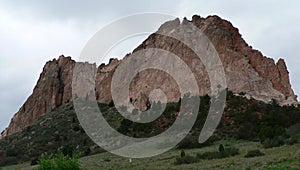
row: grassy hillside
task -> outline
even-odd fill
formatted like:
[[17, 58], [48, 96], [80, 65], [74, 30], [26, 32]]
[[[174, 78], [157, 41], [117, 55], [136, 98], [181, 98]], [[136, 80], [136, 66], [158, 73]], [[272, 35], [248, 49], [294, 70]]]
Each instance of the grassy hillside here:
[[[174, 164], [176, 158], [180, 157], [180, 150], [175, 149], [161, 155], [155, 157], [143, 159], [133, 159], [132, 163], [129, 163], [128, 159], [119, 157], [108, 153], [104, 153], [86, 157], [84, 157], [80, 160], [82, 165], [85, 169], [166, 169], [166, 167], [169, 169], [277, 169], [299, 169], [300, 165], [300, 144], [289, 146], [285, 146], [267, 149], [264, 149], [259, 142], [238, 141], [232, 140], [222, 141], [217, 142], [214, 145], [202, 148], [185, 150], [186, 155], [190, 155], [194, 156], [199, 153], [203, 153], [207, 151], [216, 151], [220, 143], [224, 144], [225, 147], [233, 146], [240, 149], [240, 154], [235, 156], [221, 159], [205, 160], [201, 160], [197, 163], [177, 165]], [[264, 156], [257, 157], [251, 158], [245, 158], [247, 151], [258, 148], [266, 155]]]
[[[179, 169], [177, 170], [186, 169], [226, 169], [230, 170], [239, 169], [247, 169], [280, 170], [295, 170], [300, 168], [300, 144], [288, 145], [266, 149], [258, 142], [241, 141], [231, 140], [217, 141], [214, 145], [206, 147], [193, 149], [186, 149], [185, 151], [186, 155], [192, 156], [209, 151], [216, 151], [221, 142], [226, 147], [233, 147], [239, 148], [239, 154], [235, 156], [221, 159], [205, 160], [200, 160], [199, 162], [190, 164], [175, 165], [176, 158], [180, 158], [181, 150], [174, 149], [158, 156], [142, 159], [133, 159], [131, 163], [130, 163], [128, 158], [120, 157], [106, 152], [89, 156], [83, 157], [79, 160], [82, 167], [87, 170], [102, 169], [109, 169], [113, 170], [126, 169], [152, 169], [150, 170], [159, 169]], [[245, 158], [245, 156], [249, 150], [252, 150], [256, 148], [260, 149], [265, 155], [251, 158]], [[30, 163], [26, 163], [24, 164], [4, 167], [3, 169], [27, 169], [31, 168]]]
[[[149, 163], [149, 167], [163, 169], [163, 166], [177, 169], [186, 168], [191, 168], [195, 166], [215, 168], [219, 165], [223, 168], [228, 167], [233, 163], [236, 168], [250, 161], [249, 167], [266, 167], [273, 162], [280, 165], [286, 162], [298, 164], [299, 155], [297, 151], [300, 128], [300, 108], [295, 106], [279, 106], [277, 102], [273, 101], [268, 104], [243, 97], [243, 94], [235, 95], [231, 92], [228, 92], [227, 100], [225, 110], [220, 124], [212, 137], [205, 144], [198, 144], [198, 137], [207, 115], [210, 104], [210, 96], [202, 96], [197, 120], [190, 133], [174, 150], [159, 156], [147, 159], [135, 160], [132, 164], [128, 164], [128, 160], [105, 153], [98, 155], [93, 155], [104, 151], [96, 145], [91, 140], [85, 133], [78, 121], [71, 102], [54, 110], [40, 118], [37, 122], [20, 132], [0, 140], [0, 166], [26, 162], [34, 162], [42, 155], [49, 156], [54, 153], [59, 149], [65, 154], [70, 155], [73, 151], [77, 152], [81, 152], [83, 156], [91, 155], [93, 156], [81, 158], [83, 167], [100, 168], [103, 166], [107, 168], [118, 168], [116, 167], [129, 168], [131, 166], [138, 169], [142, 166]], [[110, 104], [99, 104], [99, 105], [104, 116], [111, 126], [120, 132], [128, 136], [141, 137], [149, 137], [160, 133], [169, 128], [177, 117], [179, 109], [180, 103], [168, 103], [162, 115], [152, 122], [144, 124], [132, 122], [122, 117], [111, 102]], [[221, 159], [211, 160], [198, 160], [195, 155], [207, 150], [218, 150], [218, 144], [225, 140], [224, 145], [236, 145], [240, 153], [236, 156]], [[180, 154], [181, 150], [185, 150], [186, 154], [196, 159], [196, 163], [192, 164], [175, 165], [174, 162]], [[243, 157], [249, 149], [259, 149], [266, 154], [262, 157], [244, 159]], [[234, 142], [230, 143], [229, 139], [233, 139]], [[208, 153], [213, 155], [219, 153]]]
[[62, 150], [66, 153], [70, 153], [74, 150], [82, 152], [88, 154], [92, 152], [90, 148], [94, 147], [93, 152], [98, 152], [102, 150], [95, 145], [80, 126], [73, 108], [71, 102], [47, 114], [42, 117], [34, 124], [28, 127], [20, 132], [0, 140], [0, 150], [3, 154], [0, 155], [0, 165], [5, 165], [10, 164], [21, 163], [25, 161], [38, 159], [42, 154], [46, 155], [46, 156], [56, 152], [58, 148]]

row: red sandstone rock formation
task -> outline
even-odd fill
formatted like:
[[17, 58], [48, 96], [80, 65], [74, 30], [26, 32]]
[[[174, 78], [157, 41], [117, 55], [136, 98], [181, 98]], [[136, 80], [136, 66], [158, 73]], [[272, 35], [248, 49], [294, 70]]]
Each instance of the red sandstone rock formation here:
[[[233, 27], [231, 23], [216, 16], [211, 16], [204, 18], [194, 15], [191, 21], [184, 20], [183, 22], [188, 22], [192, 23], [205, 33], [217, 50], [224, 67], [228, 88], [236, 93], [243, 92], [256, 99], [267, 102], [274, 98], [282, 104], [292, 104], [297, 102], [297, 98], [292, 89], [289, 79], [289, 73], [283, 59], [281, 58], [276, 64], [273, 59], [263, 56], [261, 52], [255, 50], [244, 41], [239, 33], [237, 28]], [[72, 98], [72, 73], [75, 63], [70, 57], [60, 56], [58, 60], [55, 59], [46, 63], [32, 94], [12, 119], [7, 129], [1, 133], [3, 137], [17, 132], [36, 121], [42, 115], [73, 99]], [[177, 55], [190, 67], [196, 78], [201, 94], [210, 94], [210, 82], [206, 72], [205, 67], [192, 51], [181, 43], [159, 34], [152, 34], [138, 47], [134, 51], [134, 53], [142, 49], [153, 48], [158, 48], [167, 50]], [[145, 70], [133, 79], [130, 85], [130, 97], [137, 107], [144, 109], [143, 103], [138, 103], [142, 93], [143, 99], [141, 102], [147, 103], [146, 97], [154, 89], [159, 88], [166, 93], [167, 101], [177, 101], [180, 96], [178, 86], [172, 77], [158, 70]], [[115, 70], [122, 61], [115, 59], [111, 59], [108, 65], [101, 64], [96, 71], [96, 99], [100, 102], [109, 103], [112, 99], [110, 90], [111, 88], [111, 80]], [[181, 28], [179, 19], [167, 22], [160, 27], [159, 31], [169, 32], [173, 31], [183, 35], [185, 38], [197, 41]], [[124, 60], [132, 55], [127, 55]]]

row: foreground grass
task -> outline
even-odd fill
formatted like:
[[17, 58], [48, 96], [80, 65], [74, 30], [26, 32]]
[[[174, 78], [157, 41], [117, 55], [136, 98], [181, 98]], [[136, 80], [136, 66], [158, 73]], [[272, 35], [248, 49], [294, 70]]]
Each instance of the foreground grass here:
[[[81, 164], [87, 169], [167, 169], [165, 168], [172, 169], [300, 169], [300, 144], [296, 144], [291, 146], [284, 146], [276, 148], [264, 149], [261, 147], [260, 143], [255, 142], [231, 141], [225, 141], [221, 142], [227, 146], [233, 146], [239, 148], [240, 154], [236, 156], [222, 159], [206, 160], [202, 160], [199, 162], [192, 164], [174, 165], [175, 158], [180, 156], [180, 150], [172, 150], [168, 152], [161, 155], [149, 158], [143, 159], [134, 159], [130, 164], [128, 159], [116, 156], [109, 153], [104, 153], [96, 155], [85, 157], [80, 159]], [[212, 146], [199, 149], [195, 149], [185, 150], [186, 154], [194, 156], [198, 153], [202, 153], [208, 151], [214, 151], [218, 149], [219, 143]], [[266, 154], [263, 156], [251, 158], [244, 158], [248, 150], [256, 149], [254, 148], [258, 148]]]
[[30, 162], [28, 162], [26, 163], [20, 164], [7, 166], [3, 167], [0, 167], [0, 170], [29, 170], [34, 167], [31, 167]]
[[[236, 156], [222, 159], [206, 160], [200, 160], [199, 162], [192, 164], [174, 165], [175, 159], [180, 156], [181, 150], [172, 150], [163, 154], [154, 157], [142, 159], [133, 159], [130, 164], [128, 158], [121, 157], [108, 153], [104, 153], [80, 158], [79, 161], [83, 168], [88, 170], [99, 169], [147, 169], [179, 169], [177, 170], [186, 169], [229, 169], [227, 170], [236, 169], [249, 169], [283, 170], [281, 169], [293, 170], [300, 169], [300, 143], [293, 145], [267, 149], [263, 149], [260, 143], [254, 142], [228, 140], [226, 141], [218, 142], [212, 146], [196, 149], [185, 150], [186, 155], [190, 155], [194, 156], [198, 153], [202, 153], [208, 151], [216, 151], [221, 142], [226, 147], [233, 146], [239, 148], [240, 154]], [[248, 158], [244, 157], [248, 150], [259, 149], [266, 155], [260, 157]], [[2, 168], [3, 170], [8, 169], [29, 169], [31, 168], [29, 164], [11, 166]]]

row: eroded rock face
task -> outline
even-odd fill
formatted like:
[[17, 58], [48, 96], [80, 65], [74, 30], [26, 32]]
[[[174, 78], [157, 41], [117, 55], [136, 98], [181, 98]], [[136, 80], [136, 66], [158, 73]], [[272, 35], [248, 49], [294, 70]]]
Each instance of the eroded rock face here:
[[[196, 41], [188, 32], [189, 31], [182, 30], [180, 26], [186, 22], [190, 22], [197, 26], [211, 41], [218, 53], [223, 65], [225, 71], [228, 88], [236, 93], [244, 92], [256, 99], [261, 101], [268, 102], [272, 99], [276, 99], [281, 104], [292, 104], [297, 102], [297, 97], [292, 90], [288, 74], [287, 68], [283, 59], [280, 59], [276, 64], [273, 59], [263, 56], [261, 52], [255, 50], [244, 41], [238, 31], [238, 29], [233, 27], [231, 23], [216, 16], [210, 16], [206, 18], [202, 18], [198, 16], [193, 16], [192, 21], [183, 20], [182, 24], [177, 18], [162, 25], [158, 32], [173, 32], [173, 34], [182, 34], [182, 37], [193, 42]], [[195, 55], [192, 51], [181, 43], [159, 34], [152, 34], [149, 38], [142, 43], [134, 52], [149, 48], [157, 48], [169, 51], [180, 57], [191, 69], [194, 74], [198, 84], [200, 92], [200, 94], [210, 94], [210, 82], [203, 64]], [[173, 93], [177, 87], [172, 83], [164, 83], [160, 80], [161, 76], [156, 76], [156, 78], [147, 81], [151, 84], [139, 83], [134, 84], [143, 84], [148, 87], [159, 84], [162, 86], [167, 84], [170, 88], [167, 89], [167, 94]], [[146, 91], [146, 95], [151, 89], [146, 89], [141, 87], [137, 89], [131, 89], [136, 93], [139, 91]], [[175, 93], [174, 97], [168, 97], [168, 101], [176, 101], [179, 95], [177, 90]], [[145, 76], [149, 77], [162, 74], [153, 73], [148, 72]], [[143, 77], [139, 75], [139, 79], [143, 79]]]
[[[198, 40], [191, 36], [180, 26], [186, 22], [192, 23], [205, 33], [215, 47], [218, 53], [224, 67], [228, 88], [232, 91], [236, 93], [244, 92], [256, 99], [261, 101], [268, 102], [272, 99], [276, 99], [281, 105], [297, 103], [297, 97], [292, 90], [289, 78], [289, 73], [283, 59], [281, 58], [276, 64], [273, 59], [263, 56], [261, 52], [255, 50], [244, 41], [238, 31], [238, 29], [233, 27], [231, 23], [216, 16], [211, 16], [204, 18], [194, 15], [191, 21], [185, 20], [181, 23], [179, 19], [167, 22], [159, 28], [158, 32], [173, 33], [181, 34], [184, 38], [193, 42]], [[60, 56], [58, 60], [55, 59], [46, 63], [32, 94], [12, 119], [8, 128], [2, 132], [2, 136], [6, 136], [17, 132], [36, 121], [40, 116], [64, 104], [72, 99], [72, 76], [75, 63], [70, 57]], [[130, 100], [134, 101], [134, 105], [141, 110], [146, 110], [149, 104], [149, 94], [155, 89], [160, 89], [165, 93], [168, 101], [178, 101], [180, 97], [180, 91], [176, 82], [171, 76], [158, 70], [153, 70], [149, 69], [141, 72], [136, 76], [130, 84]], [[200, 94], [210, 94], [210, 82], [204, 65], [190, 49], [180, 42], [165, 36], [153, 33], [142, 44], [133, 51], [133, 54], [141, 50], [151, 48], [157, 48], [169, 51], [175, 54], [183, 60], [189, 67], [193, 73], [197, 81], [199, 88]], [[111, 88], [111, 81], [117, 66], [125, 60], [133, 55], [129, 53], [123, 60], [111, 59], [108, 65], [101, 64], [98, 68], [94, 67], [96, 76], [96, 98], [99, 102], [106, 103], [112, 101]]]
[[31, 96], [30, 96], [19, 110], [12, 118], [8, 128], [4, 131], [2, 135], [7, 135], [12, 134], [19, 131], [25, 127], [29, 125], [38, 119], [42, 115], [56, 108], [61, 105], [66, 103], [71, 100], [72, 95], [71, 86], [72, 72], [75, 62], [69, 57], [60, 56], [58, 60], [55, 59], [46, 63]]

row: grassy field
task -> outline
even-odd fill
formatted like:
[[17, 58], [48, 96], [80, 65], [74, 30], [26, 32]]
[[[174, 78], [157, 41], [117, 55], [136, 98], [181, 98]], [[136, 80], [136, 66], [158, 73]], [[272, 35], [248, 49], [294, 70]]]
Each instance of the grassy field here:
[[[202, 160], [198, 163], [178, 165], [174, 165], [175, 159], [180, 156], [181, 150], [174, 149], [158, 156], [142, 159], [133, 159], [131, 163], [130, 163], [128, 158], [121, 157], [108, 153], [103, 153], [80, 158], [80, 163], [84, 169], [117, 169], [180, 169], [243, 169], [275, 169], [279, 170], [284, 169], [300, 169], [300, 144], [298, 144], [267, 149], [263, 149], [260, 143], [255, 142], [227, 140], [218, 142], [211, 146], [202, 148], [185, 150], [186, 155], [194, 155], [208, 151], [213, 151], [217, 150], [220, 143], [221, 143], [226, 147], [233, 146], [239, 148], [240, 154], [236, 156], [227, 158], [210, 160]], [[259, 149], [266, 155], [252, 158], [244, 158], [248, 150], [252, 150], [254, 149]], [[29, 162], [24, 164], [2, 167], [2, 170], [19, 169], [31, 169]]]
[[[172, 150], [161, 155], [154, 157], [143, 159], [134, 159], [130, 164], [128, 158], [123, 158], [113, 155], [109, 153], [104, 153], [86, 157], [80, 159], [83, 166], [87, 169], [300, 169], [300, 144], [296, 144], [291, 146], [284, 146], [275, 148], [267, 149], [263, 149], [259, 143], [255, 142], [233, 141], [225, 141], [221, 142], [217, 142], [214, 146], [206, 147], [199, 149], [195, 149], [185, 150], [186, 155], [195, 155], [198, 153], [202, 153], [206, 151], [213, 151], [217, 150], [220, 143], [221, 143], [225, 146], [234, 146], [240, 149], [240, 154], [236, 156], [222, 159], [208, 160], [203, 160], [197, 163], [192, 164], [178, 165], [174, 165], [175, 158], [180, 156], [180, 150]], [[265, 156], [250, 158], [244, 158], [248, 150], [256, 149], [258, 148], [265, 153]]]

